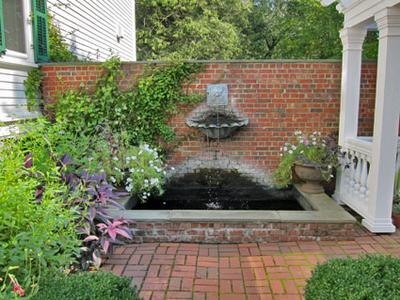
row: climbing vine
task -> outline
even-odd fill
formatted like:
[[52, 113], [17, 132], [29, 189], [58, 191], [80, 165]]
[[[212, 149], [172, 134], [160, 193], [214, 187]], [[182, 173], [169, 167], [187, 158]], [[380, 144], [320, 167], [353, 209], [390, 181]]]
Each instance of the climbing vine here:
[[78, 61], [77, 56], [72, 53], [68, 48], [67, 44], [66, 44], [64, 39], [61, 34], [59, 27], [54, 24], [52, 15], [48, 13], [48, 26], [49, 48], [49, 60], [52, 62], [71, 62]]
[[189, 95], [183, 91], [182, 85], [190, 79], [192, 74], [199, 71], [199, 65], [190, 63], [172, 63], [167, 65], [147, 68], [142, 76], [132, 88], [125, 90], [121, 89], [120, 82], [124, 75], [121, 69], [121, 62], [118, 58], [114, 57], [103, 63], [104, 73], [97, 82], [94, 92], [89, 93], [84, 86], [77, 90], [69, 90], [58, 99], [56, 109], [56, 115], [57, 121], [63, 122], [68, 129], [80, 133], [91, 134], [100, 128], [108, 127], [113, 132], [126, 132], [129, 136], [132, 143], [137, 144], [143, 141], [154, 145], [160, 142], [173, 142], [175, 135], [173, 129], [168, 125], [168, 121], [172, 114], [177, 112], [179, 104], [186, 104], [193, 103], [199, 100], [199, 95]]
[[41, 82], [43, 78], [44, 74], [43, 73], [40, 69], [33, 69], [28, 72], [28, 76], [24, 83], [25, 90], [25, 94], [27, 98], [27, 102], [28, 110], [32, 111], [38, 109], [41, 104], [41, 94], [40, 90]]

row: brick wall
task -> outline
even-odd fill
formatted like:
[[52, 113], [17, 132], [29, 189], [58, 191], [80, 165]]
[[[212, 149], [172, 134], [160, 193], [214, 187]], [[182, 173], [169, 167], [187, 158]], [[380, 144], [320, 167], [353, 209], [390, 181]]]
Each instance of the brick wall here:
[[[253, 169], [260, 173], [268, 173], [275, 168], [279, 160], [279, 150], [283, 142], [290, 138], [295, 130], [320, 131], [324, 134], [337, 133], [339, 119], [341, 63], [337, 61], [278, 62], [274, 61], [240, 62], [205, 62], [205, 70], [196, 75], [188, 87], [192, 92], [205, 94], [207, 84], [227, 83], [229, 87], [229, 95], [230, 103], [250, 119], [250, 124], [227, 140], [221, 140], [219, 144], [207, 142], [202, 135], [186, 126], [185, 119], [195, 107], [183, 108], [182, 112], [170, 120], [179, 138], [179, 145], [169, 156], [170, 165], [183, 165], [191, 167], [191, 163], [209, 159], [213, 156], [223, 157], [227, 162], [232, 161], [246, 169]], [[61, 65], [42, 65], [45, 76], [43, 83], [43, 95], [47, 102], [54, 102], [59, 94], [71, 87], [77, 88], [83, 83], [91, 89], [101, 72], [100, 66], [95, 64]], [[376, 63], [363, 63], [361, 91], [360, 120], [359, 133], [365, 135], [372, 134], [376, 73]], [[145, 63], [127, 63], [122, 66], [127, 77], [120, 83], [124, 87], [129, 87], [141, 73]]]

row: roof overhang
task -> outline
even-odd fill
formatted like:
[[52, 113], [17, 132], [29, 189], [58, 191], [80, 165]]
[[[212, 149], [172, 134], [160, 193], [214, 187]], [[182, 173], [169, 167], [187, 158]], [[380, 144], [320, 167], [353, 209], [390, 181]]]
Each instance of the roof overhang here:
[[344, 14], [344, 27], [351, 27], [360, 25], [369, 27], [369, 29], [374, 28], [373, 24], [375, 15], [384, 9], [388, 7], [392, 7], [399, 4], [400, 0], [339, 0], [320, 0], [321, 4], [326, 6], [334, 3], [338, 3], [336, 7], [338, 11]]

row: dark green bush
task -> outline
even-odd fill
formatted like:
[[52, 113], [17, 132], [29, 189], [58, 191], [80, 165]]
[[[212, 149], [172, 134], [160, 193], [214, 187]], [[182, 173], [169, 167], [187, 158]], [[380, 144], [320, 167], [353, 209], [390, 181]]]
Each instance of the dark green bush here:
[[387, 256], [373, 255], [375, 256], [368, 256], [357, 259], [335, 259], [321, 265], [317, 266], [312, 276], [308, 281], [305, 290], [305, 300], [369, 300], [400, 299], [400, 259]]
[[131, 280], [125, 277], [120, 277], [111, 273], [103, 272], [83, 272], [69, 275], [50, 273], [41, 277], [39, 284], [39, 291], [31, 300], [69, 300], [71, 299], [78, 300], [139, 300], [140, 299], [135, 289], [130, 286]]

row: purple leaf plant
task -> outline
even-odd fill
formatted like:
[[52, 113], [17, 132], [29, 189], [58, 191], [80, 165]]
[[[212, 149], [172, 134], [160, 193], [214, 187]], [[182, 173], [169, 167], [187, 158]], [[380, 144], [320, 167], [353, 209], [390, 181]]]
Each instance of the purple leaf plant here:
[[[61, 170], [61, 176], [60, 180], [67, 186], [68, 192], [64, 197], [66, 205], [76, 210], [78, 215], [77, 222], [77, 234], [81, 237], [83, 245], [80, 250], [80, 262], [82, 270], [86, 270], [93, 266], [98, 269], [102, 262], [101, 258], [102, 254], [108, 254], [112, 244], [122, 244], [127, 240], [132, 240], [133, 238], [128, 221], [121, 218], [117, 219], [113, 219], [107, 212], [108, 207], [113, 206], [123, 210], [125, 208], [116, 201], [120, 197], [128, 194], [121, 192], [114, 192], [115, 188], [107, 182], [105, 173], [99, 174], [90, 174], [86, 172], [74, 172], [69, 170], [79, 169], [74, 167], [73, 160], [67, 153], [57, 163]], [[41, 185], [36, 188], [35, 196], [36, 202], [40, 205], [45, 189], [45, 185]], [[24, 163], [24, 167], [28, 169], [32, 167], [32, 155], [28, 154], [25, 158]]]

